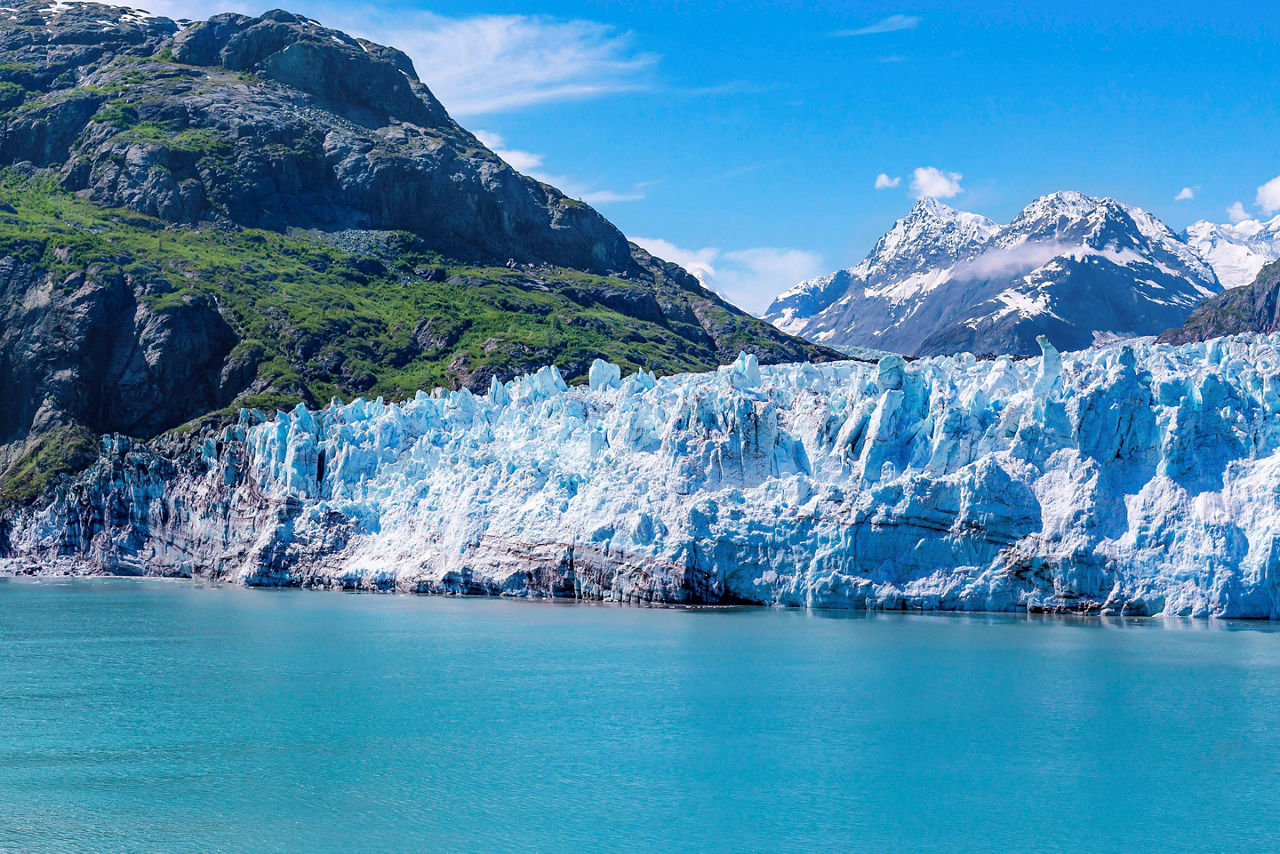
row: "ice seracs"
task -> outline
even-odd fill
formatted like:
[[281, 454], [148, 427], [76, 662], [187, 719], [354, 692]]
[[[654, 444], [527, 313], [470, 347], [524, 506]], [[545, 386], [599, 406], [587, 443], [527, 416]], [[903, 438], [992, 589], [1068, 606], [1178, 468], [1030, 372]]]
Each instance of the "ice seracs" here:
[[5, 567], [198, 574], [245, 583], [682, 602], [742, 602], [821, 607], [1063, 611], [1256, 617], [1280, 615], [1280, 335], [1172, 347], [1142, 342], [1062, 353], [1042, 336], [1039, 358], [981, 360], [968, 356], [761, 367], [750, 354], [713, 373], [656, 378], [595, 364], [589, 387], [568, 388], [553, 367], [475, 396], [465, 391], [423, 394], [399, 404], [377, 400], [254, 416], [203, 441], [193, 458], [172, 460], [119, 439], [104, 448], [104, 459], [48, 506], [28, 508], [6, 528]]

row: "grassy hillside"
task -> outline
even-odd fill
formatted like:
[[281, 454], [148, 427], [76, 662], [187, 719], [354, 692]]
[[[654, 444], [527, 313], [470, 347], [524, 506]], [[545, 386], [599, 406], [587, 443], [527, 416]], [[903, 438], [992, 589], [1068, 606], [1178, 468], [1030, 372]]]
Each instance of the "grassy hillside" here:
[[[719, 360], [690, 311], [668, 312], [654, 320], [640, 320], [608, 306], [643, 304], [653, 295], [685, 310], [684, 291], [660, 280], [656, 285], [553, 267], [511, 269], [467, 266], [418, 248], [412, 235], [389, 231], [372, 240], [346, 241], [302, 232], [282, 233], [216, 225], [176, 228], [128, 210], [100, 208], [60, 190], [53, 176], [0, 171], [0, 252], [33, 263], [59, 283], [85, 271], [96, 278], [123, 274], [154, 310], [198, 292], [213, 298], [240, 338], [239, 356], [257, 362], [256, 393], [237, 404], [256, 405], [327, 401], [332, 395], [379, 394], [397, 398], [439, 385], [455, 387], [469, 376], [509, 376], [549, 362], [560, 366], [570, 381], [582, 379], [593, 357], [604, 356], [631, 370], [642, 367], [662, 373], [712, 369]], [[749, 348], [755, 324], [712, 305], [718, 323], [738, 326], [736, 337]], [[358, 242], [359, 254], [338, 245]]]

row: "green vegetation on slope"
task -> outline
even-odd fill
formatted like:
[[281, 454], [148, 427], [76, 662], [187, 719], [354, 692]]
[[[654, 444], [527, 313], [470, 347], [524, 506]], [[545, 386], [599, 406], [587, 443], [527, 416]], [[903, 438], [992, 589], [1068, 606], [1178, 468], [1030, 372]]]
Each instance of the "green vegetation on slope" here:
[[97, 441], [95, 436], [84, 427], [74, 426], [55, 429], [40, 436], [21, 458], [8, 469], [0, 480], [0, 501], [26, 501], [40, 494], [49, 484], [62, 475], [84, 469], [97, 455]]
[[[592, 359], [602, 355], [631, 370], [643, 367], [663, 373], [714, 368], [718, 355], [692, 315], [682, 323], [659, 315], [655, 320], [641, 320], [604, 305], [657, 299], [685, 306], [684, 291], [660, 281], [652, 284], [558, 268], [470, 267], [418, 248], [412, 235], [386, 232], [377, 258], [338, 249], [332, 240], [302, 232], [288, 234], [218, 225], [176, 228], [128, 210], [100, 208], [61, 190], [53, 176], [0, 172], [0, 252], [33, 263], [62, 283], [81, 272], [95, 279], [122, 274], [154, 310], [175, 304], [194, 293], [209, 295], [242, 340], [233, 357], [257, 362], [256, 396], [236, 403], [326, 402], [332, 395], [379, 394], [397, 398], [440, 385], [456, 387], [471, 378], [508, 377], [549, 362], [560, 366], [570, 381], [583, 378]], [[722, 312], [730, 340], [750, 342], [753, 323]]]

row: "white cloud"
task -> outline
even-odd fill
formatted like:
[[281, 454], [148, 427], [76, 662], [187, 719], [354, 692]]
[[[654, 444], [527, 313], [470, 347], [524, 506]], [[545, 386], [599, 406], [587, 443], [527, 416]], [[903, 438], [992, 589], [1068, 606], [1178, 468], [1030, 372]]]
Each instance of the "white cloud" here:
[[891, 177], [884, 173], [880, 173], [875, 180], [875, 190], [897, 187], [900, 183], [901, 177]]
[[[656, 54], [634, 50], [631, 36], [602, 23], [584, 20], [561, 20], [531, 15], [481, 15], [464, 18], [448, 18], [427, 12], [366, 17], [351, 21], [350, 27], [381, 43], [393, 45], [410, 55], [421, 78], [454, 116], [496, 113], [544, 103], [586, 98], [647, 88], [650, 72], [660, 59]], [[370, 28], [364, 25], [372, 21], [395, 21], [390, 25]]]
[[963, 192], [960, 182], [963, 178], [962, 174], [954, 172], [945, 172], [934, 167], [921, 167], [914, 170], [910, 188], [918, 199], [927, 196], [941, 199], [953, 197]]
[[1238, 223], [1243, 221], [1249, 219], [1249, 215], [1240, 201], [1235, 201], [1225, 210], [1231, 223]]
[[1062, 254], [1080, 250], [1078, 246], [1051, 241], [1026, 243], [1009, 248], [992, 248], [974, 258], [956, 266], [953, 276], [956, 280], [971, 279], [986, 279], [1026, 272], [1042, 266]]
[[480, 142], [518, 171], [544, 183], [552, 185], [570, 197], [594, 205], [640, 200], [644, 198], [644, 184], [635, 184], [630, 191], [618, 191], [594, 188], [583, 184], [568, 176], [549, 174], [542, 169], [545, 158], [543, 154], [509, 148], [504, 137], [491, 131], [478, 130], [473, 132]]
[[696, 277], [707, 287], [712, 287], [711, 281], [716, 272], [714, 263], [721, 251], [710, 247], [694, 250], [685, 249], [661, 238], [647, 238], [638, 237], [629, 239], [643, 247], [658, 258], [678, 264]]
[[837, 31], [836, 36], [858, 36], [887, 33], [891, 32], [914, 29], [918, 26], [921, 20], [920, 16], [915, 16], [900, 14], [895, 14], [886, 17], [870, 25], [856, 29]]
[[482, 130], [474, 130], [474, 135], [488, 148], [500, 157], [515, 169], [532, 177], [536, 177], [541, 168], [545, 158], [542, 154], [529, 152], [508, 148], [504, 137], [496, 133]]
[[1196, 194], [1199, 189], [1199, 185], [1194, 186], [1186, 186], [1181, 189], [1175, 197], [1175, 201], [1191, 200], [1195, 198]]
[[1256, 197], [1256, 205], [1269, 216], [1280, 209], [1280, 175], [1258, 187]]
[[554, 185], [561, 189], [565, 194], [591, 205], [601, 205], [613, 203], [643, 200], [646, 196], [638, 184], [630, 191], [603, 190], [570, 192], [559, 185]]
[[712, 247], [686, 249], [660, 238], [630, 238], [660, 258], [678, 263], [693, 274], [707, 287], [715, 291], [728, 301], [757, 316], [762, 314], [776, 295], [800, 281], [816, 277], [824, 272], [822, 256], [808, 251], [788, 248], [762, 247], [725, 251]]

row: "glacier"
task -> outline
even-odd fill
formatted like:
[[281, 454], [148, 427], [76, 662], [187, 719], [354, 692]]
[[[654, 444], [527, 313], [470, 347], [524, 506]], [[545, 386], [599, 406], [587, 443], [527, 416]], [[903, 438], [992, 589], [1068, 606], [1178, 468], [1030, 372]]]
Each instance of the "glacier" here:
[[596, 361], [588, 386], [569, 388], [553, 366], [475, 395], [467, 391], [423, 393], [401, 404], [365, 399], [273, 414], [242, 412], [238, 423], [182, 442], [179, 436], [145, 446], [117, 436], [104, 438], [102, 457], [85, 475], [0, 525], [0, 568], [12, 572], [101, 572], [211, 577], [243, 584], [682, 603], [735, 603], [834, 608], [1026, 611], [1276, 618], [1280, 611], [1280, 337], [1256, 335], [1171, 347], [1143, 339], [1061, 354], [1043, 337], [1041, 357], [981, 360], [969, 355], [761, 367], [749, 354], [716, 372], [657, 378]]

